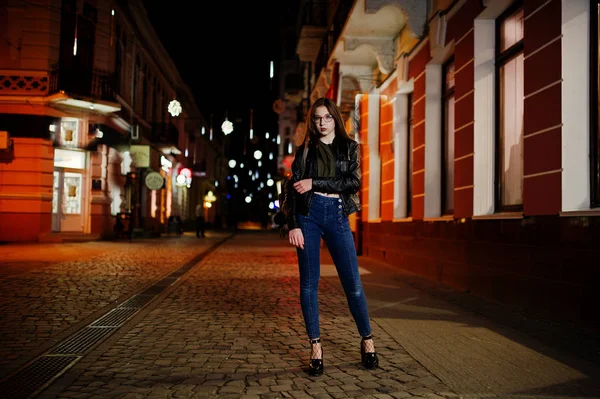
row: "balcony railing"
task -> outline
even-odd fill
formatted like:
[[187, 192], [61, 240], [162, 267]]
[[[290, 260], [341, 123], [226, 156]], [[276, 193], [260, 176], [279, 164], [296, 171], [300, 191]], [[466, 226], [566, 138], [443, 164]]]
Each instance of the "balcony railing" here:
[[50, 73], [49, 94], [63, 91], [70, 95], [78, 95], [106, 101], [116, 102], [116, 83], [115, 74], [105, 70], [95, 68], [90, 72], [86, 74], [72, 73], [72, 71], [62, 70], [58, 67], [54, 67]]

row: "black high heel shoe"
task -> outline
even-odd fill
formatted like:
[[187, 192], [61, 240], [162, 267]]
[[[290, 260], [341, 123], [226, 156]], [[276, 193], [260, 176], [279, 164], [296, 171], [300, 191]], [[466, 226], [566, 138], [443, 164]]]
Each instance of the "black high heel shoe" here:
[[372, 335], [368, 335], [370, 336], [362, 337], [360, 351], [361, 349], [361, 361], [363, 365], [366, 369], [374, 369], [378, 368], [379, 362], [378, 364], [378, 359], [376, 351], [370, 352], [366, 352], [365, 345], [365, 341], [373, 339]]
[[309, 341], [311, 345], [311, 357], [310, 362], [308, 368], [308, 374], [312, 376], [318, 376], [322, 374], [324, 370], [323, 359], [323, 351], [322, 346], [320, 351], [321, 353], [321, 359], [312, 359], [312, 345], [321, 343], [321, 338], [317, 338]]

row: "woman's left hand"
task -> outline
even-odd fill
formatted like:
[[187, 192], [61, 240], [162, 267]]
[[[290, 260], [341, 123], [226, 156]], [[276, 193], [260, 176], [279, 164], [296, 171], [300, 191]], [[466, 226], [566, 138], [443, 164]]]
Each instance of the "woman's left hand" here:
[[312, 190], [312, 179], [304, 179], [294, 183], [294, 187], [298, 193], [302, 194], [311, 190]]

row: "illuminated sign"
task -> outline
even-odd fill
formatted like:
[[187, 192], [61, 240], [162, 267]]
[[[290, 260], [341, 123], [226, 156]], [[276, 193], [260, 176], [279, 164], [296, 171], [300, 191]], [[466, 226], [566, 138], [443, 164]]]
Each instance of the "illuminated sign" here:
[[163, 188], [164, 183], [164, 179], [160, 173], [155, 171], [151, 171], [145, 175], [145, 183], [147, 188], [151, 190], [158, 190]]

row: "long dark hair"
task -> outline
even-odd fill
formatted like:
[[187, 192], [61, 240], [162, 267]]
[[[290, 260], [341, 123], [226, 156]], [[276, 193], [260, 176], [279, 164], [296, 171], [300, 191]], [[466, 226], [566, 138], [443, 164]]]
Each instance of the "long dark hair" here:
[[345, 129], [345, 125], [338, 107], [331, 99], [322, 96], [313, 103], [307, 115], [305, 125], [306, 130], [305, 131], [304, 143], [306, 147], [312, 142], [314, 146], [319, 144], [320, 133], [317, 131], [315, 123], [313, 120], [316, 108], [320, 106], [325, 106], [333, 117], [335, 122], [335, 133], [336, 137], [342, 137], [348, 140], [352, 140]]

